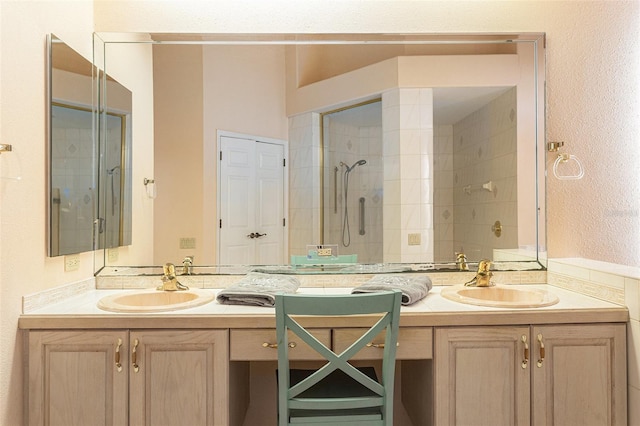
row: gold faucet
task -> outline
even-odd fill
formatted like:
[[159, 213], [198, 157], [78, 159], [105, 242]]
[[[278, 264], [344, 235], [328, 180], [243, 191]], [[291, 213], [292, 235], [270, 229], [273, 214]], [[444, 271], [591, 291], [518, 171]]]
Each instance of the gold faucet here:
[[191, 275], [193, 266], [193, 262], [194, 258], [193, 256], [187, 256], [182, 260], [183, 266], [183, 275]]
[[466, 255], [462, 252], [458, 252], [457, 254], [456, 252], [456, 264], [458, 265], [458, 269], [462, 271], [468, 271], [469, 269], [468, 267]]
[[162, 284], [156, 288], [157, 290], [164, 291], [169, 291], [188, 290], [189, 287], [179, 283], [176, 277], [175, 270], [175, 266], [171, 263], [166, 263], [163, 268], [164, 274], [162, 278]]
[[464, 284], [465, 286], [484, 287], [490, 287], [496, 285], [490, 280], [493, 274], [490, 270], [492, 263], [490, 260], [485, 260], [480, 261], [478, 265], [478, 270], [475, 277], [471, 280]]

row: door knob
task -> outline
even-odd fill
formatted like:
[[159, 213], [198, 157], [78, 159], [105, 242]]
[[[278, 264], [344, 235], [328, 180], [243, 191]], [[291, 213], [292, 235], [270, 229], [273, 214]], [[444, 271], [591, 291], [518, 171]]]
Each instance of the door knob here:
[[255, 232], [253, 232], [249, 234], [246, 236], [252, 239], [257, 238], [268, 235], [266, 233], [262, 234]]

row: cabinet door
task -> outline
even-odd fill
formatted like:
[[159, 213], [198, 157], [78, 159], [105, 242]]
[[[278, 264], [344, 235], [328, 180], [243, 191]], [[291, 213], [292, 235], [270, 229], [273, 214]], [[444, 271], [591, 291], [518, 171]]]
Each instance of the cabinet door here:
[[62, 425], [66, 426], [107, 425], [127, 425], [128, 379], [126, 366], [127, 360], [126, 344], [128, 340], [128, 333], [124, 331], [29, 331], [28, 336], [29, 348], [27, 424], [32, 425]]
[[[547, 326], [533, 328], [534, 350], [532, 354], [533, 394], [533, 425], [627, 425], [626, 398], [626, 333], [624, 324], [603, 324], [601, 325]], [[543, 357], [540, 351], [544, 346]]]
[[512, 327], [490, 326], [482, 327], [438, 328], [435, 334], [434, 373], [434, 398], [435, 424], [439, 426], [454, 425], [485, 425], [498, 426], [528, 425], [530, 421], [530, 362], [526, 362], [529, 353], [525, 349], [529, 343], [529, 327]]
[[228, 332], [224, 330], [151, 330], [147, 331], [131, 331], [130, 336], [130, 425], [172, 426], [177, 425], [199, 425], [216, 426], [228, 424], [228, 388], [229, 384], [228, 359]]

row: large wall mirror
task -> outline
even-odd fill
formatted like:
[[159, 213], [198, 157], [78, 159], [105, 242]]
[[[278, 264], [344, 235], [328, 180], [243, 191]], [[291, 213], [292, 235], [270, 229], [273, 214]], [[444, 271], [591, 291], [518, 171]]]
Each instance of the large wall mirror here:
[[[537, 269], [545, 265], [544, 146], [544, 34], [365, 35], [361, 34], [308, 35], [106, 34], [95, 35], [101, 69], [129, 81], [144, 120], [138, 120], [133, 145], [148, 155], [136, 156], [132, 168], [134, 201], [132, 245], [111, 258], [105, 250], [96, 262], [97, 267], [157, 265], [193, 257], [195, 266], [289, 264], [291, 256], [308, 255], [309, 246], [324, 245], [363, 264], [404, 263], [454, 267], [459, 252], [471, 263], [486, 258], [504, 262], [503, 268]], [[158, 189], [155, 199], [142, 184], [151, 178]]]
[[[47, 37], [48, 63], [48, 91], [47, 102], [49, 110], [48, 129], [48, 250], [49, 256], [65, 255], [130, 244], [131, 213], [130, 176], [131, 119], [132, 113], [131, 92], [123, 86], [94, 68], [93, 64], [53, 34]], [[103, 95], [109, 99], [102, 118], [98, 120], [94, 107], [97, 81], [104, 85]], [[101, 144], [97, 144], [96, 131], [102, 133]]]

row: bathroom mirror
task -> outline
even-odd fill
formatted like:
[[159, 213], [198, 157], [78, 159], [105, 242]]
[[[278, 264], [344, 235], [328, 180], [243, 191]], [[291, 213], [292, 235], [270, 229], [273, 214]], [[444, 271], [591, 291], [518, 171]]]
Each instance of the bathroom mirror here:
[[[451, 267], [458, 252], [464, 252], [469, 263], [488, 257], [523, 268], [539, 269], [545, 262], [544, 149], [544, 34], [441, 34], [383, 35], [345, 34], [323, 35], [99, 34], [96, 39], [103, 51], [104, 69], [131, 78], [134, 93], [140, 88], [140, 107], [154, 114], [139, 125], [141, 143], [150, 155], [135, 162], [132, 173], [155, 181], [157, 198], [150, 197], [141, 182], [132, 189], [140, 195], [140, 209], [134, 209], [133, 244], [116, 258], [105, 251], [95, 264], [106, 266], [158, 265], [193, 256], [195, 266], [220, 264], [221, 234], [225, 232], [224, 202], [219, 193], [223, 139], [284, 144], [284, 208], [281, 220], [285, 247], [280, 261], [221, 262], [236, 264], [289, 263], [289, 255], [305, 255], [309, 244], [337, 245], [339, 254], [355, 254], [362, 263], [421, 263]], [[350, 244], [342, 241], [345, 218], [350, 222]], [[377, 244], [375, 257], [357, 251]], [[342, 202], [348, 179], [347, 212], [345, 216]], [[346, 122], [345, 115], [358, 116], [354, 125]], [[261, 235], [261, 229], [251, 229], [246, 235]], [[372, 125], [370, 113], [378, 117]], [[331, 137], [339, 144], [332, 148]]]
[[[108, 247], [115, 247], [130, 243], [131, 204], [130, 199], [130, 177], [127, 172], [130, 161], [131, 131], [131, 92], [111, 78], [100, 78], [90, 62], [53, 34], [47, 37], [48, 67], [48, 88], [47, 105], [49, 110], [48, 123], [48, 255], [53, 256], [73, 254]], [[101, 80], [105, 89], [102, 93], [109, 99], [99, 126], [93, 105], [95, 84]], [[101, 147], [94, 136], [98, 129], [104, 136]], [[110, 233], [105, 233], [107, 220], [111, 222]]]

